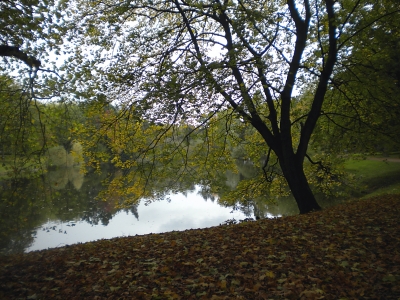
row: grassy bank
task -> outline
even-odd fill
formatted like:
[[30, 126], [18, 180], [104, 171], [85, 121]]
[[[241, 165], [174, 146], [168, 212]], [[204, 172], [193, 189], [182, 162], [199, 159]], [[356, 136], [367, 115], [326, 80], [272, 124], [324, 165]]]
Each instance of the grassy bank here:
[[354, 160], [350, 159], [345, 162], [345, 170], [354, 174], [359, 185], [359, 187], [352, 192], [357, 197], [361, 197], [366, 198], [386, 194], [395, 194], [400, 193], [400, 159], [396, 158], [374, 157], [370, 157], [362, 160]]
[[323, 211], [310, 214], [204, 229], [112, 239], [13, 256], [1, 257], [0, 262], [0, 299], [7, 299], [399, 299], [400, 295], [400, 194], [341, 204]]

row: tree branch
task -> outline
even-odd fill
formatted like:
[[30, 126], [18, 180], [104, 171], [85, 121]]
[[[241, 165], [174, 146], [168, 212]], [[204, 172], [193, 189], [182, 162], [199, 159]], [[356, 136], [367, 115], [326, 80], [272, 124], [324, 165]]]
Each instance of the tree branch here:
[[314, 97], [313, 103], [304, 126], [303, 127], [301, 133], [300, 141], [298, 145], [296, 154], [298, 159], [302, 160], [306, 154], [309, 142], [317, 122], [321, 114], [322, 106], [332, 72], [337, 60], [337, 53], [338, 53], [336, 32], [337, 28], [335, 22], [336, 22], [336, 18], [334, 10], [334, 0], [325, 0], [325, 4], [328, 15], [329, 43], [328, 52], [328, 56], [324, 65]]
[[7, 57], [13, 57], [22, 61], [28, 65], [29, 67], [39, 69], [41, 63], [39, 60], [32, 56], [27, 55], [27, 54], [19, 49], [19, 47], [6, 45], [0, 45], [0, 56]]

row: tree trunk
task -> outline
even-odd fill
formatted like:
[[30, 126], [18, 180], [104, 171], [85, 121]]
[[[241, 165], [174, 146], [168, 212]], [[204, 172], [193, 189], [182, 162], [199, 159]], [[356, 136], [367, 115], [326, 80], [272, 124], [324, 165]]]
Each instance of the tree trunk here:
[[318, 210], [321, 210], [321, 208], [317, 202], [313, 193], [310, 187], [304, 172], [302, 164], [291, 163], [287, 163], [281, 162], [281, 167], [290, 189], [295, 199], [301, 214], [303, 214]]

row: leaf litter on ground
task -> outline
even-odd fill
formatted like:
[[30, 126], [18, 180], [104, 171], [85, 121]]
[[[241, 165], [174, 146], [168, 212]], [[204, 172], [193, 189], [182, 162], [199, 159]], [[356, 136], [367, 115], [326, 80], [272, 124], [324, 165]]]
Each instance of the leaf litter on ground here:
[[284, 217], [209, 228], [111, 239], [16, 255], [0, 257], [0, 299], [232, 299], [400, 299], [400, 195], [387, 195], [360, 201], [353, 201], [320, 211], [304, 215]]

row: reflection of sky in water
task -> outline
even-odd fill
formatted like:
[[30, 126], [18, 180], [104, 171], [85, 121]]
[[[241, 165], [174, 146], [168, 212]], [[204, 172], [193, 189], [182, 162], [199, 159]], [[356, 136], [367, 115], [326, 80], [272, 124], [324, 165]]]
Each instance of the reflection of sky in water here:
[[[101, 225], [92, 225], [83, 221], [76, 222], [74, 226], [69, 226], [72, 222], [67, 223], [49, 222], [45, 224], [37, 230], [37, 235], [31, 247], [25, 250], [27, 252], [37, 250], [50, 248], [85, 242], [122, 236], [142, 235], [142, 234], [166, 232], [176, 230], [181, 230], [201, 228], [215, 226], [229, 219], [233, 218], [237, 220], [247, 218], [240, 210], [232, 212], [232, 208], [227, 208], [219, 206], [216, 202], [206, 201], [195, 191], [186, 196], [179, 194], [170, 196], [171, 202], [164, 201], [154, 202], [147, 206], [142, 203], [138, 206], [137, 210], [139, 215], [139, 220], [131, 213], [122, 211], [118, 213], [112, 218], [107, 226]], [[55, 226], [55, 229], [43, 230], [43, 228], [49, 228]]]

